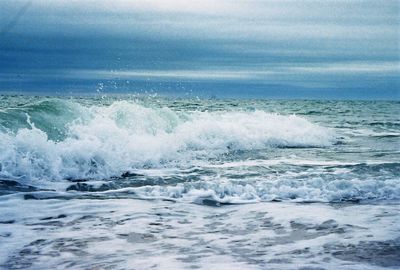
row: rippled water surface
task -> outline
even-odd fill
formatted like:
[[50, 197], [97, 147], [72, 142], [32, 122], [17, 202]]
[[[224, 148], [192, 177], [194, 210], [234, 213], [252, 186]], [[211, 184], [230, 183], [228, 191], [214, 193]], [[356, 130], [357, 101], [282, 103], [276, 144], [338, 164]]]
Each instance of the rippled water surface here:
[[164, 98], [123, 96], [115, 97], [54, 98], [0, 95], [0, 266], [9, 269], [32, 268], [167, 269], [195, 268], [228, 269], [375, 269], [400, 267], [399, 201], [400, 197], [400, 102], [235, 100], [168, 99]]

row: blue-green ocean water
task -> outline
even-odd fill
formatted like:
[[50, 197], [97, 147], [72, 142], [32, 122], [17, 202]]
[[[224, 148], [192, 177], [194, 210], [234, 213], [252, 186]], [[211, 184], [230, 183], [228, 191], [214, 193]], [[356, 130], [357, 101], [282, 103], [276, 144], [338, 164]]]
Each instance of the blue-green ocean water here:
[[387, 101], [342, 101], [175, 99], [152, 96], [124, 96], [106, 97], [66, 97], [0, 96], [0, 247], [0, 265], [4, 268], [88, 268], [111, 269], [186, 268], [295, 269], [303, 267], [307, 269], [374, 269], [400, 267], [400, 238], [398, 221], [400, 192], [400, 103]]

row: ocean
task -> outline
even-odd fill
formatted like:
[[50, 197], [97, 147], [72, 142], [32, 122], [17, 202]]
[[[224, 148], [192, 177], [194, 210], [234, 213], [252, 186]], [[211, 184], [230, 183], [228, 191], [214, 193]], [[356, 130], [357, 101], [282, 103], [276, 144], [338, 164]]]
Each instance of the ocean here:
[[400, 269], [400, 101], [344, 101], [180, 98], [141, 95], [52, 97], [40, 96], [1, 95], [0, 104], [0, 268], [9, 269], [315, 269]]

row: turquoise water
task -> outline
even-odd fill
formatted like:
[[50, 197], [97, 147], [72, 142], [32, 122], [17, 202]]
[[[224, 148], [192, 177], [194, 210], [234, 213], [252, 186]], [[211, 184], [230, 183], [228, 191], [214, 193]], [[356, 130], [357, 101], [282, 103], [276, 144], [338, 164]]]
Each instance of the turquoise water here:
[[125, 96], [107, 97], [66, 97], [0, 96], [0, 205], [3, 214], [0, 218], [0, 246], [7, 247], [0, 254], [0, 265], [6, 268], [70, 268], [135, 268], [140, 269], [173, 267], [183, 268], [224, 266], [228, 269], [289, 269], [304, 267], [367, 269], [399, 267], [400, 238], [398, 221], [400, 192], [400, 133], [400, 102], [378, 101], [334, 101], [175, 99], [152, 96]]

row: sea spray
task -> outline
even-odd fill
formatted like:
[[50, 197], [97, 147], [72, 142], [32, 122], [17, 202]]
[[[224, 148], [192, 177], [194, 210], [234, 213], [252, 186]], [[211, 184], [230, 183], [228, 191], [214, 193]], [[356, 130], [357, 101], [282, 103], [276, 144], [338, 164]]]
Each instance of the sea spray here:
[[[118, 176], [127, 171], [144, 168], [157, 167], [191, 166], [191, 161], [212, 158], [234, 151], [249, 151], [279, 147], [326, 147], [335, 142], [334, 134], [331, 130], [317, 125], [299, 116], [273, 114], [258, 110], [250, 112], [246, 111], [220, 111], [212, 112], [202, 111], [176, 112], [166, 107], [160, 108], [146, 107], [135, 102], [117, 101], [108, 106], [91, 106], [83, 107], [68, 102], [67, 115], [69, 119], [63, 131], [66, 137], [59, 141], [49, 138], [47, 132], [35, 126], [49, 126], [51, 123], [38, 123], [26, 112], [28, 127], [20, 128], [13, 132], [4, 132], [0, 134], [0, 151], [1, 175], [5, 177], [52, 180], [73, 179], [104, 179], [114, 176]], [[76, 107], [85, 114], [85, 119], [80, 118], [70, 119], [71, 110]], [[59, 113], [58, 117], [62, 119], [64, 115]], [[55, 112], [51, 109], [49, 114]], [[51, 108], [47, 102], [47, 107]]]

